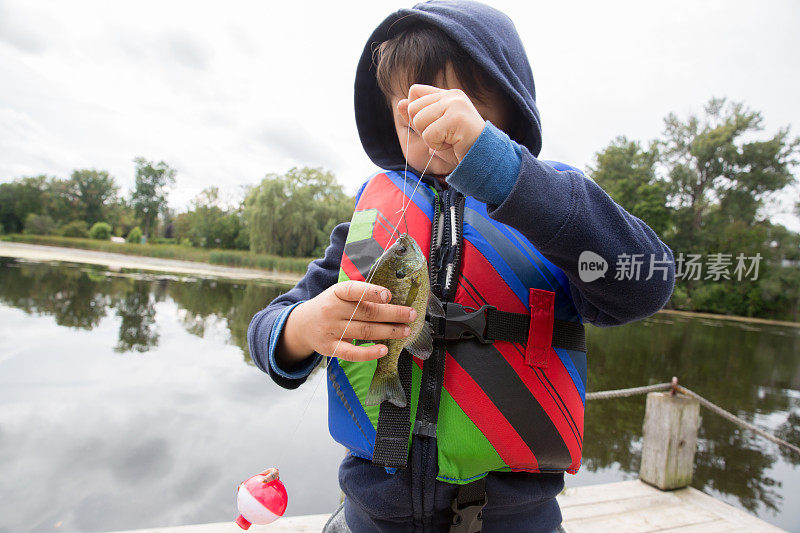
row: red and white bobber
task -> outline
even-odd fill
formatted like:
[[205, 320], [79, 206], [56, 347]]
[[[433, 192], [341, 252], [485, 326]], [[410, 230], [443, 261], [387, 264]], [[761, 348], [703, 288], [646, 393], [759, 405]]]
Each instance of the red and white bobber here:
[[246, 531], [252, 524], [261, 525], [268, 524], [280, 518], [285, 512], [288, 502], [288, 495], [283, 483], [279, 480], [278, 468], [270, 468], [250, 478], [239, 485], [237, 499], [237, 504], [240, 515], [236, 520], [237, 525]]

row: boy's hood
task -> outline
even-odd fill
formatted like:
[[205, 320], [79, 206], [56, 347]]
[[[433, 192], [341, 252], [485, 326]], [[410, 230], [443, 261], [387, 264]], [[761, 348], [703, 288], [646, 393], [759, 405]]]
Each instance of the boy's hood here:
[[432, 0], [407, 9], [401, 9], [387, 17], [374, 31], [367, 42], [357, 68], [355, 84], [355, 115], [360, 138], [365, 151], [374, 163], [384, 169], [403, 169], [405, 162], [394, 127], [393, 117], [377, 84], [372, 52], [378, 45], [387, 40], [408, 20], [423, 20], [438, 27], [452, 38], [488, 73], [507, 91], [528, 125], [523, 135], [515, 140], [525, 146], [536, 156], [541, 150], [541, 130], [539, 114], [535, 100], [535, 88], [531, 69], [523, 46], [512, 21], [498, 10], [476, 2], [445, 0]]

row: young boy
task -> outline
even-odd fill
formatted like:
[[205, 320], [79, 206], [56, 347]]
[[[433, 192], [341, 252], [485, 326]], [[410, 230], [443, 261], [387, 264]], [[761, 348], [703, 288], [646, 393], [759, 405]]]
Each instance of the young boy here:
[[[541, 132], [530, 65], [512, 22], [499, 11], [474, 2], [431, 1], [391, 14], [369, 37], [356, 72], [355, 116], [365, 153], [382, 169], [359, 190], [353, 222], [335, 227], [324, 258], [314, 261], [299, 284], [254, 316], [247, 334], [255, 363], [285, 389], [298, 387], [323, 357], [337, 352], [328, 369], [330, 433], [350, 451], [340, 466], [339, 483], [345, 495], [344, 517], [351, 531], [478, 531], [514, 531], [554, 531], [562, 520], [555, 497], [563, 487], [563, 471], [577, 471], [582, 441], [586, 362], [582, 320], [600, 326], [618, 325], [652, 315], [668, 301], [673, 285], [672, 254], [648, 226], [619, 207], [599, 187], [570, 166], [538, 160]], [[411, 234], [428, 254], [433, 292], [446, 304], [446, 320], [434, 319], [434, 353], [424, 362], [404, 353], [399, 372], [409, 403], [405, 406], [365, 406], [364, 397], [378, 359], [387, 353], [385, 345], [359, 346], [348, 341], [405, 338], [415, 311], [393, 300], [389, 290], [363, 281], [371, 263], [400, 230]], [[665, 266], [649, 279], [608, 275], [587, 283], [580, 279], [578, 257], [586, 250], [601, 255], [612, 267], [620, 254], [637, 255]], [[411, 195], [424, 169], [423, 181]], [[397, 212], [406, 205], [404, 221]]]

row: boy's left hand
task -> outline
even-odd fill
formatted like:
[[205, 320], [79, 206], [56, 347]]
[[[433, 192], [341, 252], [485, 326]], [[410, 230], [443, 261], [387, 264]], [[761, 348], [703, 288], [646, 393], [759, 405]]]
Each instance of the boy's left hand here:
[[400, 100], [397, 105], [400, 115], [406, 119], [414, 130], [419, 133], [427, 146], [437, 151], [444, 159], [448, 159], [448, 150], [456, 157], [454, 163], [460, 163], [479, 136], [485, 127], [485, 121], [466, 94], [458, 89], [447, 90], [427, 85], [414, 84], [410, 88], [408, 98]]

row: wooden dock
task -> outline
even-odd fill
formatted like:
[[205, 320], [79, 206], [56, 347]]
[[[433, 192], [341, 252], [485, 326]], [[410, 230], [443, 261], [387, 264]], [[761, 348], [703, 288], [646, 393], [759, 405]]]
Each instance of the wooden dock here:
[[[637, 480], [565, 489], [558, 499], [564, 519], [563, 526], [568, 533], [600, 532], [629, 533], [659, 532], [682, 533], [759, 532], [777, 532], [784, 531], [749, 514], [690, 487], [672, 491], [663, 491]], [[320, 532], [329, 516], [325, 514], [284, 518], [268, 526], [252, 526], [249, 531], [256, 533], [301, 533]], [[234, 533], [243, 531], [232, 522], [137, 530], [116, 533]]]
[[706, 533], [729, 532], [778, 532], [782, 530], [730, 505], [691, 487], [670, 491], [662, 491], [639, 480], [628, 481], [566, 489], [558, 498], [564, 520], [563, 525], [568, 533], [601, 532], [679, 532], [683, 533], [698, 532]]

